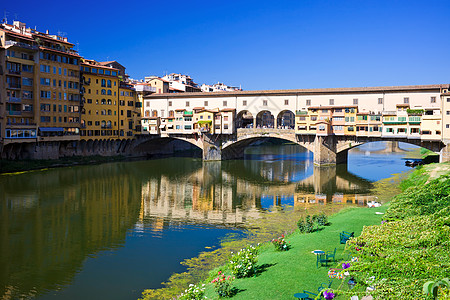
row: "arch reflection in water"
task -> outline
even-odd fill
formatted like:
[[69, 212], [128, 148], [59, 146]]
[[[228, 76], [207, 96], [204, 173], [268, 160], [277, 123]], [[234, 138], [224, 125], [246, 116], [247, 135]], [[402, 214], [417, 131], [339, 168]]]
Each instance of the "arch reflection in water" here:
[[278, 205], [305, 206], [332, 203], [365, 205], [368, 201], [372, 200], [372, 196], [368, 195], [371, 187], [370, 182], [348, 172], [345, 167], [337, 167], [323, 168], [313, 167], [310, 153], [299, 151], [298, 146], [285, 146], [281, 155], [264, 154], [264, 148], [259, 149], [262, 153], [245, 160], [214, 162], [206, 162], [187, 172], [171, 170], [166, 170], [158, 174], [154, 174], [143, 184], [142, 195], [142, 213], [141, 218], [153, 218], [172, 219], [187, 222], [218, 224], [229, 226], [243, 226], [248, 218], [259, 218], [266, 208]]
[[140, 186], [134, 183], [132, 171], [123, 164], [107, 164], [99, 166], [58, 169], [34, 172], [12, 176], [1, 176], [0, 181], [0, 222], [1, 226], [0, 237], [0, 294], [3, 299], [12, 299], [32, 297], [69, 285], [81, 267], [85, 258], [102, 250], [116, 248], [124, 244], [126, 232], [133, 227], [139, 216], [140, 200]]

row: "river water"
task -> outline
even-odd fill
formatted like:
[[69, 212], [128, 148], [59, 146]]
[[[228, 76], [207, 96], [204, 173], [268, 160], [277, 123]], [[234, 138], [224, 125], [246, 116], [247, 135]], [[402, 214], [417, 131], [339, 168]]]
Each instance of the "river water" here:
[[402, 159], [403, 153], [383, 153], [384, 143], [372, 143], [350, 151], [348, 165], [335, 168], [314, 168], [312, 161], [312, 154], [295, 145], [261, 146], [247, 149], [245, 160], [204, 163], [200, 160], [188, 158], [173, 158], [147, 161], [125, 162], [55, 169], [0, 176], [0, 299], [34, 298], [41, 299], [137, 299], [144, 288], [157, 288], [175, 272], [185, 271], [181, 261], [218, 246], [221, 239], [230, 233], [239, 234], [249, 218], [257, 218], [276, 205], [288, 209], [296, 206], [344, 204], [363, 205], [374, 198], [370, 194], [371, 182], [408, 170]]

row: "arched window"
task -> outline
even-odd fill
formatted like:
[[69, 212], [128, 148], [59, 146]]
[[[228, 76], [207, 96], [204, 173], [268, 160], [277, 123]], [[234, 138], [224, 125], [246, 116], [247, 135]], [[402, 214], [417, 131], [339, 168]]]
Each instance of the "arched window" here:
[[106, 87], [106, 80], [104, 79], [101, 80], [101, 85], [102, 87]]
[[106, 104], [106, 100], [104, 99], [102, 99], [101, 102], [101, 104]]
[[106, 115], [106, 110], [102, 110], [101, 113], [101, 115]]
[[101, 120], [101, 127], [104, 128], [105, 128], [106, 124], [107, 123], [103, 120], [102, 122]]
[[111, 88], [111, 80], [108, 80], [107, 83], [107, 87]]
[[111, 121], [107, 121], [107, 128], [111, 128]]
[[151, 111], [147, 110], [145, 112], [145, 117], [150, 117], [150, 112]]
[[111, 105], [112, 103], [111, 99], [108, 99], [107, 102], [108, 105]]
[[111, 115], [112, 113], [112, 111], [110, 110], [108, 110], [108, 115]]
[[158, 115], [158, 114], [157, 110], [152, 110], [152, 117], [157, 117]]
[[112, 95], [112, 94], [111, 90], [108, 90], [107, 93], [107, 95]]
[[101, 92], [102, 95], [106, 95], [106, 90], [104, 89], [102, 89]]

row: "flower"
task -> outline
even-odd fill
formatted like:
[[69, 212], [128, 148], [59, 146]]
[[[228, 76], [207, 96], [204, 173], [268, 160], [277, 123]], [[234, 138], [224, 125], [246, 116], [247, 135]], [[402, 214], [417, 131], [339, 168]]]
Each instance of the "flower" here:
[[328, 300], [329, 300], [333, 299], [336, 295], [333, 293], [331, 289], [326, 289], [323, 293], [324, 298]]
[[346, 269], [350, 268], [350, 263], [343, 263], [342, 266], [343, 269]]

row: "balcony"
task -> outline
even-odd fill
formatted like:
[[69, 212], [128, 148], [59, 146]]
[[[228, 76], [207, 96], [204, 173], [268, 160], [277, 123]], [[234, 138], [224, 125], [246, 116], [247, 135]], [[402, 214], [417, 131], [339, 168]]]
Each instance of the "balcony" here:
[[7, 83], [7, 88], [12, 89], [21, 89], [21, 84], [19, 83]]
[[8, 102], [19, 103], [21, 102], [21, 98], [15, 97], [10, 96], [10, 97], [7, 98], [7, 100]]
[[14, 70], [8, 69], [8, 74], [17, 75], [21, 75], [21, 71], [17, 70]]
[[7, 111], [8, 114], [12, 116], [18, 116], [22, 114], [22, 112], [20, 111], [9, 111], [11, 110]]
[[134, 86], [134, 87], [137, 93], [138, 92], [151, 92], [155, 93], [156, 91], [156, 87], [152, 87], [147, 85], [139, 84], [135, 85]]
[[101, 125], [101, 128], [104, 129], [111, 129], [112, 127], [112, 125], [110, 124], [108, 125]]
[[37, 50], [38, 48], [37, 46], [31, 45], [25, 43], [14, 41], [6, 41], [5, 44], [5, 46], [15, 46], [27, 49], [33, 50]]

